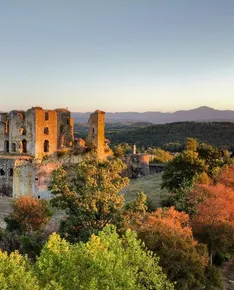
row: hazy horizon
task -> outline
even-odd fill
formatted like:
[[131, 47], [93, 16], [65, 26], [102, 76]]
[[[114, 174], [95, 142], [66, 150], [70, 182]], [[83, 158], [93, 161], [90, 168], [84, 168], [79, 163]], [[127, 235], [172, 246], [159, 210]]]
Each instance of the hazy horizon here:
[[[204, 105], [202, 106], [185, 109], [180, 109], [173, 111], [164, 111], [158, 110], [152, 111], [154, 110], [140, 111], [135, 111], [131, 110], [127, 111], [104, 111], [107, 113], [147, 113], [154, 112], [166, 114], [172, 114], [179, 111], [187, 111], [194, 110], [198, 109], [203, 108], [211, 109], [217, 111], [233, 111], [234, 113], [234, 110], [232, 110], [227, 108], [225, 109], [220, 109]], [[47, 107], [41, 107], [44, 109], [52, 110], [64, 108], [68, 109], [71, 113], [83, 113], [81, 114], [91, 113], [97, 109], [101, 109], [103, 108], [99, 107], [93, 110], [85, 111], [73, 111], [71, 110], [67, 107], [57, 107], [55, 106], [51, 108]], [[5, 110], [1, 109], [4, 108], [0, 106], [0, 112], [9, 112], [13, 110], [20, 110], [19, 108], [15, 108], [15, 107], [8, 109], [10, 110]], [[31, 108], [31, 107], [29, 107], [21, 109], [22, 111], [26, 111]], [[41, 106], [35, 105], [33, 106], [32, 107], [39, 107]]]
[[227, 109], [234, 110], [234, 19], [233, 15], [234, 5], [233, 0], [209, 0], [205, 1], [169, 0], [129, 0], [121, 3], [107, 0], [67, 1], [56, 0], [47, 1], [29, 2], [6, 1], [0, 4], [0, 95], [1, 103], [0, 110], [25, 109], [35, 106], [41, 106], [50, 109], [67, 106], [71, 112], [90, 112], [98, 108], [108, 112], [141, 112], [152, 111], [171, 112], [206, 106], [222, 110]]

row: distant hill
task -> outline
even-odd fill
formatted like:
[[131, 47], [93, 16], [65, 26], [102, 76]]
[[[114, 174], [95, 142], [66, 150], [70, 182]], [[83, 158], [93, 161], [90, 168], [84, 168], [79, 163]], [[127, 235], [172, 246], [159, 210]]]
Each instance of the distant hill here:
[[[131, 122], [117, 122], [115, 123], [106, 123], [105, 128], [106, 136], [108, 136], [111, 134], [118, 134], [116, 133], [131, 131], [137, 129], [146, 127], [152, 125], [152, 123], [146, 122], [135, 122], [137, 123]], [[88, 135], [89, 125], [88, 123], [76, 122], [74, 127], [74, 131], [75, 137], [79, 137], [84, 138]]]
[[[114, 113], [106, 112], [106, 123], [121, 122], [148, 122], [156, 124], [160, 124], [176, 122], [192, 121], [207, 122], [219, 121], [234, 122], [234, 111], [228, 110], [216, 110], [209, 107], [205, 106], [190, 110], [183, 110], [177, 111], [173, 113], [151, 112], [137, 113], [139, 112], [118, 112]], [[88, 113], [71, 113], [76, 122], [87, 122], [90, 116], [90, 112]]]
[[234, 145], [234, 123], [228, 122], [175, 122], [177, 123], [163, 124], [153, 125], [145, 127], [132, 130], [124, 130], [124, 128], [118, 132], [112, 132], [107, 130], [106, 135], [110, 140], [112, 144], [116, 144], [125, 142], [131, 144], [135, 144], [141, 147], [155, 147], [162, 146], [168, 143], [173, 142], [178, 142], [183, 145], [186, 138], [190, 137], [198, 139], [199, 141], [208, 143], [215, 146], [221, 147], [225, 147], [231, 149]]

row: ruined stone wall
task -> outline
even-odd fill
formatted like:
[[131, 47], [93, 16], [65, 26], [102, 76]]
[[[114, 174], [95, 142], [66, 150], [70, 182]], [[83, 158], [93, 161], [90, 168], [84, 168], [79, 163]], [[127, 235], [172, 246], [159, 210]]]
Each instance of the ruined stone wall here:
[[149, 155], [147, 154], [140, 154], [139, 157], [139, 164], [142, 169], [142, 171], [144, 175], [148, 175], [150, 174], [149, 163]]
[[150, 163], [149, 167], [150, 169], [150, 174], [154, 174], [163, 172], [166, 166], [166, 164], [156, 164]]
[[32, 162], [27, 160], [17, 159], [15, 162], [14, 169], [13, 188], [13, 192], [12, 197], [16, 198], [23, 195], [32, 196], [39, 198], [50, 198], [51, 194], [48, 188], [51, 180], [53, 170], [58, 169], [61, 165], [61, 163], [57, 161], [49, 161], [44, 163], [40, 163]]
[[[35, 108], [35, 158], [41, 158], [46, 155], [49, 155], [53, 153], [57, 150], [57, 142], [58, 138], [57, 131], [57, 115], [56, 111], [46, 110], [45, 110], [41, 108]], [[45, 142], [47, 142], [47, 146], [46, 144]]]
[[71, 169], [73, 165], [79, 163], [83, 161], [83, 156], [81, 155], [67, 155], [65, 154], [64, 156], [59, 158], [53, 157], [39, 164], [35, 164], [35, 196], [37, 197], [44, 198], [46, 199], [51, 197], [51, 194], [48, 188], [50, 184], [52, 176], [52, 172], [57, 169], [66, 164]]
[[[64, 164], [71, 166], [82, 161], [83, 156], [79, 154], [74, 154], [74, 150], [67, 149], [74, 145], [73, 127], [73, 119], [67, 109], [45, 110], [39, 107], [35, 107], [25, 111], [12, 111], [9, 113], [4, 113], [0, 114], [0, 151], [4, 151], [0, 153], [0, 194], [11, 196], [15, 198], [24, 195], [29, 195], [42, 198], [49, 198], [50, 194], [48, 187], [51, 180], [51, 172]], [[99, 159], [105, 159], [108, 154], [109, 146], [105, 144], [104, 123], [105, 113], [101, 111], [95, 111], [90, 117], [90, 131], [88, 137], [88, 146], [92, 146], [94, 142]], [[58, 154], [53, 154], [59, 149], [66, 153], [62, 158], [58, 158]], [[9, 148], [6, 151], [6, 140]], [[46, 154], [49, 158], [42, 159]], [[85, 151], [85, 144], [83, 140], [83, 148]]]
[[105, 112], [104, 112], [97, 110], [92, 114], [90, 115], [89, 122], [90, 127], [87, 139], [86, 140], [86, 144], [88, 147], [93, 146], [97, 147], [96, 148], [97, 154], [99, 159], [105, 159], [106, 155], [105, 154]]
[[26, 112], [20, 111], [11, 111], [9, 114], [9, 146], [10, 150], [8, 150], [12, 153], [17, 153], [17, 154], [21, 153], [34, 155], [35, 150], [34, 145], [34, 134], [33, 130], [34, 126], [34, 115], [32, 110], [30, 110]]
[[29, 196], [35, 196], [35, 175], [34, 164], [31, 162], [26, 160], [18, 159], [16, 160], [15, 161], [14, 171], [13, 182], [13, 197], [15, 198], [26, 195]]
[[5, 150], [5, 141], [8, 140], [9, 142], [9, 135], [6, 131], [6, 123], [8, 120], [8, 114], [6, 113], [0, 113], [0, 152]]
[[0, 161], [0, 195], [7, 196], [12, 196], [13, 180], [13, 176], [14, 160], [12, 160], [1, 158]]
[[35, 189], [36, 197], [46, 199], [51, 197], [51, 194], [48, 188], [49, 185], [51, 181], [52, 173], [53, 171], [57, 169], [61, 166], [60, 162], [54, 161], [52, 162], [47, 162], [38, 166], [35, 167]]
[[[26, 139], [25, 113], [24, 112], [12, 111], [9, 114], [9, 144], [10, 152], [14, 152], [21, 153], [21, 144], [22, 140]], [[24, 132], [21, 131], [25, 130], [24, 131]]]
[[126, 176], [128, 176], [130, 178], [135, 177], [139, 177], [143, 175], [149, 175], [150, 173], [149, 159], [149, 155], [147, 154], [129, 154], [125, 156], [125, 160], [123, 161], [128, 165], [127, 170], [125, 170], [123, 174]]
[[35, 144], [35, 111], [32, 107], [32, 109], [27, 110], [25, 114], [25, 124], [26, 132], [27, 148], [27, 152], [33, 156], [35, 156], [35, 149], [36, 151]]
[[74, 131], [73, 133], [74, 122], [69, 111], [65, 109], [49, 110], [45, 110], [40, 107], [35, 107], [25, 111], [19, 111], [15, 110], [8, 113], [0, 113], [0, 152], [10, 152], [16, 154], [29, 154], [38, 158], [42, 158], [43, 156], [52, 154], [60, 148], [72, 148], [74, 141]]
[[57, 132], [58, 138], [58, 142], [57, 147], [60, 149], [65, 147], [66, 148], [72, 147], [74, 142], [74, 121], [72, 117], [71, 119], [71, 114], [68, 110], [64, 109], [58, 109], [56, 110], [57, 114], [57, 128], [58, 134]]
[[[2, 114], [0, 124], [0, 151], [9, 152], [18, 154], [23, 153], [34, 155], [35, 148], [34, 147], [34, 114], [32, 110], [28, 110], [27, 112], [14, 110], [7, 114]], [[24, 144], [25, 150], [23, 150], [23, 142]], [[6, 142], [8, 143], [6, 147]]]
[[0, 152], [4, 151], [4, 147], [5, 135], [5, 123], [0, 121]]

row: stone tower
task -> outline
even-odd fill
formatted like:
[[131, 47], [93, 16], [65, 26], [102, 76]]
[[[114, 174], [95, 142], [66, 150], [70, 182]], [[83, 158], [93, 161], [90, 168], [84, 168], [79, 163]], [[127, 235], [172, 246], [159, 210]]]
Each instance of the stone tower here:
[[90, 127], [87, 139], [86, 140], [86, 145], [91, 148], [94, 147], [96, 150], [98, 159], [102, 160], [105, 159], [105, 112], [98, 110], [95, 111], [95, 112], [90, 115], [89, 122]]

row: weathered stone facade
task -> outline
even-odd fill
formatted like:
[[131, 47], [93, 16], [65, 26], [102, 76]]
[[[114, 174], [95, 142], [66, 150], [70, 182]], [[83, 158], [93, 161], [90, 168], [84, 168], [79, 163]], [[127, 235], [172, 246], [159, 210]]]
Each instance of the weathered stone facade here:
[[5, 158], [1, 159], [0, 160], [0, 194], [7, 196], [11, 196], [13, 187], [13, 175], [14, 161], [9, 159], [8, 160], [6, 156]]
[[127, 165], [127, 169], [124, 171], [123, 175], [128, 177], [131, 178], [136, 178], [142, 176], [148, 175], [150, 174], [149, 155], [147, 154], [129, 154], [125, 156], [124, 161]]
[[[32, 185], [34, 180], [32, 176], [33, 170], [32, 163], [33, 157], [28, 155], [12, 155], [8, 153], [0, 156], [0, 195], [7, 196], [18, 196], [20, 192], [25, 192], [29, 195], [33, 194]], [[28, 175], [25, 171], [26, 167], [21, 165], [30, 165], [30, 170], [28, 170]]]
[[97, 151], [97, 153], [100, 159], [103, 159], [105, 154], [104, 155], [105, 135], [105, 112], [98, 110], [97, 110], [92, 114], [90, 115], [89, 122], [90, 127], [87, 139], [86, 140], [86, 145], [89, 146], [95, 146]]
[[[95, 111], [90, 117], [90, 130], [86, 142], [81, 139], [77, 139], [74, 146], [73, 120], [69, 111], [65, 109], [45, 110], [39, 107], [35, 107], [25, 111], [12, 111], [9, 113], [0, 113], [0, 195], [9, 196], [14, 198], [23, 195], [28, 195], [35, 196], [39, 198], [50, 198], [50, 193], [48, 188], [51, 178], [51, 172], [64, 164], [74, 164], [82, 161], [82, 155], [77, 155], [75, 150], [77, 146], [82, 152], [95, 146], [98, 159], [102, 160], [112, 153], [105, 140], [104, 127], [104, 121], [105, 113], [101, 111]], [[69, 154], [62, 155], [68, 152]]]
[[49, 155], [55, 152], [60, 148], [68, 147], [72, 147], [74, 139], [73, 134], [73, 120], [70, 116], [70, 112], [65, 109], [49, 110], [45, 110], [39, 107], [35, 107], [25, 111], [12, 111], [9, 113], [0, 113], [0, 152], [19, 154], [29, 154], [36, 158], [41, 158], [46, 155]]
[[110, 149], [108, 145], [110, 141], [105, 139], [105, 112], [98, 110], [95, 111], [95, 112], [91, 114], [89, 120], [89, 124], [90, 126], [88, 135], [86, 139], [86, 146], [91, 148], [95, 148], [97, 155], [98, 160], [103, 160], [112, 155], [112, 151]]

